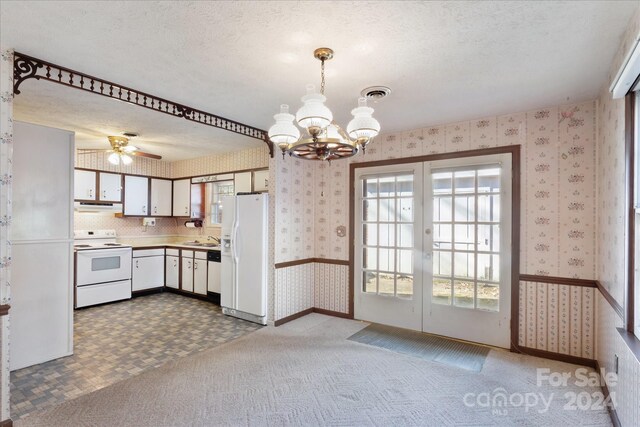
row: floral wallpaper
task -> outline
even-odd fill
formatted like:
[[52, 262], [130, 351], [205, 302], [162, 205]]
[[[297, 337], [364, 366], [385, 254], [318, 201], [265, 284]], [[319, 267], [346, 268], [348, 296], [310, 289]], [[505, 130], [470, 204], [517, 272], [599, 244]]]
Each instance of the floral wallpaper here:
[[76, 152], [75, 157], [75, 166], [81, 168], [95, 169], [112, 172], [152, 176], [157, 177], [172, 178], [172, 167], [173, 163], [165, 161], [142, 157], [135, 157], [134, 161], [129, 165], [114, 165], [107, 160], [109, 153], [89, 153], [85, 154]]
[[[597, 238], [596, 277], [621, 306], [625, 307], [625, 240], [625, 151], [624, 146], [625, 110], [624, 99], [613, 100], [608, 89], [616, 76], [632, 47], [640, 38], [640, 7], [630, 21], [610, 67], [608, 78], [603, 86], [597, 102], [597, 161], [598, 165], [596, 179], [598, 203], [597, 208]], [[597, 296], [596, 358], [600, 367], [610, 372], [615, 372], [615, 361], [618, 356], [618, 383], [609, 387], [616, 397], [616, 412], [622, 426], [640, 426], [640, 364], [616, 329], [624, 326], [623, 321], [598, 291]]]
[[269, 153], [266, 144], [262, 143], [259, 147], [215, 155], [172, 162], [171, 167], [172, 168], [171, 177], [176, 178], [214, 173], [221, 173], [238, 170], [264, 168], [268, 166]]
[[[13, 50], [2, 50], [0, 61], [0, 304], [10, 304], [11, 258], [11, 243], [9, 239], [11, 223], [12, 210], [11, 206], [12, 156], [13, 130], [12, 107], [13, 97]], [[9, 330], [10, 315], [0, 317], [0, 421], [9, 419], [10, 415], [9, 394]]]

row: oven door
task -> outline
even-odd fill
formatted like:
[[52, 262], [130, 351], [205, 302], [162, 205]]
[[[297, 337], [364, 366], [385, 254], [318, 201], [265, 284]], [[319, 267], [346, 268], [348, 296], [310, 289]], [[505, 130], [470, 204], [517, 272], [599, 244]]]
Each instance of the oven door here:
[[132, 252], [131, 248], [111, 248], [109, 249], [83, 250], [77, 252], [76, 271], [76, 282], [77, 286], [87, 285], [114, 281], [127, 280], [131, 278], [131, 264]]

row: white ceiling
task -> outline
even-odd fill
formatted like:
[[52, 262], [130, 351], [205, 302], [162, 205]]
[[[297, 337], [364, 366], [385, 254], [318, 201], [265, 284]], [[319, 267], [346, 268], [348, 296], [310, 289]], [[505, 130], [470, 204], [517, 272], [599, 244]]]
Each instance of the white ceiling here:
[[[605, 82], [607, 71], [629, 19], [640, 3], [636, 1], [506, 2], [154, 2], [0, 2], [0, 43], [18, 51], [266, 130], [282, 102], [297, 110], [306, 83], [319, 83], [319, 63], [311, 55], [316, 46], [329, 46], [335, 50], [336, 58], [327, 63], [327, 101], [337, 120], [346, 124], [360, 90], [370, 85], [387, 85], [393, 89], [390, 97], [373, 106], [385, 132], [400, 130], [595, 98]], [[59, 120], [94, 139], [113, 129], [139, 131], [151, 147], [168, 160], [192, 157], [202, 152], [229, 151], [262, 143], [256, 140], [231, 141], [209, 128], [129, 106], [92, 96], [71, 89], [45, 88], [46, 82], [27, 81], [15, 104], [17, 119]], [[189, 143], [199, 149], [180, 150]]]

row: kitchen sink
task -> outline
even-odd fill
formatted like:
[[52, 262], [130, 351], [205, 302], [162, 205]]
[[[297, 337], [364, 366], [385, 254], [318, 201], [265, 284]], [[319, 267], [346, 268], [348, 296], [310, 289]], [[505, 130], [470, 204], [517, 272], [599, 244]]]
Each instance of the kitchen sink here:
[[192, 242], [184, 242], [181, 244], [188, 246], [204, 247], [211, 248], [218, 248], [220, 244], [215, 243], [211, 243], [195, 241], [190, 241]]

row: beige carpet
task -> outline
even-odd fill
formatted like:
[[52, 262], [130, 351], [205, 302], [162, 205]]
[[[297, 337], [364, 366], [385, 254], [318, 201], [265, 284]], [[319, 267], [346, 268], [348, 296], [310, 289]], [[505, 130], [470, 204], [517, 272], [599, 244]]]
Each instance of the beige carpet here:
[[[111, 386], [26, 417], [15, 423], [16, 427], [41, 426], [142, 426], [285, 425], [398, 425], [442, 426], [457, 425], [554, 426], [611, 425], [606, 410], [564, 410], [566, 392], [598, 392], [596, 388], [578, 388], [570, 381], [567, 387], [536, 386], [536, 367], [546, 367], [559, 372], [575, 372], [576, 366], [495, 350], [491, 351], [481, 372], [477, 373], [350, 341], [345, 339], [364, 327], [365, 323], [312, 314], [277, 328], [268, 327], [216, 348], [183, 358]], [[510, 396], [541, 394], [547, 399], [553, 395], [549, 409], [545, 412], [543, 403], [527, 410], [523, 406], [514, 406], [521, 400], [514, 398], [513, 404], [496, 408], [478, 406], [475, 396], [484, 393], [495, 394], [501, 387]]]

